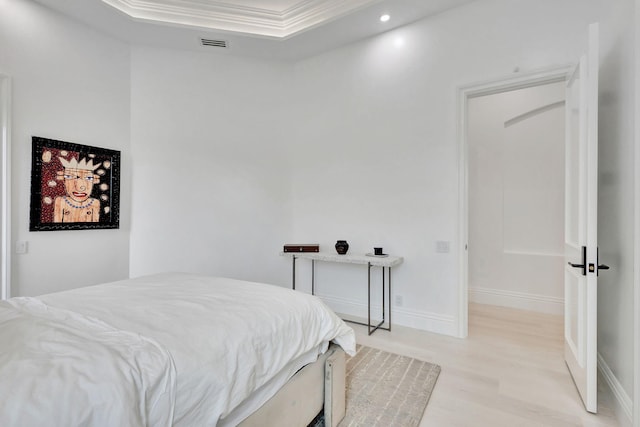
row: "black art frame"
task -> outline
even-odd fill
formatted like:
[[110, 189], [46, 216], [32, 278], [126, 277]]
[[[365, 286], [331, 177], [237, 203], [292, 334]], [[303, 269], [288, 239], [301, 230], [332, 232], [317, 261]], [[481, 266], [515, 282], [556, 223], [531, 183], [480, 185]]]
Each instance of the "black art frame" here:
[[120, 157], [119, 151], [33, 136], [32, 141], [31, 203], [30, 212], [30, 231], [80, 230], [85, 229], [119, 229]]

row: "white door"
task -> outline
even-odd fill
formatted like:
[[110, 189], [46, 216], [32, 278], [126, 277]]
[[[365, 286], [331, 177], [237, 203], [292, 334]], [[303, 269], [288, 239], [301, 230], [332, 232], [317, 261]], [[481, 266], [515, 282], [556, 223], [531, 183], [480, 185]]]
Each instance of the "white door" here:
[[[565, 208], [565, 360], [588, 412], [597, 412], [597, 282], [598, 270], [597, 223], [598, 107], [598, 24], [592, 24], [589, 28], [589, 41], [588, 52], [580, 60], [567, 84], [566, 106], [567, 110]], [[599, 266], [604, 269], [609, 267]]]

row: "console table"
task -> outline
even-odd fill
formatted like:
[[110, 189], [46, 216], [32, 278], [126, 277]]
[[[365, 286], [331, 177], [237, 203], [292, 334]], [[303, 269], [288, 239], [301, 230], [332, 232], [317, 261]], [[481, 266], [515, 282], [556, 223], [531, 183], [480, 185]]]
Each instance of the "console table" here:
[[[310, 259], [312, 264], [311, 275], [312, 294], [315, 294], [315, 261], [367, 265], [368, 275], [367, 285], [368, 293], [367, 309], [368, 313], [367, 323], [360, 322], [344, 319], [349, 322], [364, 325], [368, 327], [368, 334], [370, 335], [378, 329], [391, 331], [391, 268], [401, 264], [403, 261], [403, 257], [393, 256], [386, 256], [386, 257], [351, 254], [340, 255], [335, 253], [321, 252], [281, 252], [281, 255], [292, 257], [292, 287], [295, 291], [296, 279], [295, 271], [297, 259]], [[380, 267], [382, 270], [382, 320], [377, 324], [372, 324], [371, 317], [371, 267]], [[387, 270], [388, 284], [388, 304], [389, 308], [388, 315], [388, 328], [383, 327], [385, 320], [385, 269]]]

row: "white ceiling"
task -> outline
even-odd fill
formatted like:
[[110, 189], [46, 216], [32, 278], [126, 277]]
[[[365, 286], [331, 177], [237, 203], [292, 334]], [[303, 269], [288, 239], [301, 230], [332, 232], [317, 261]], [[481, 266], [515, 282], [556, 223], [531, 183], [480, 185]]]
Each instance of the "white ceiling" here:
[[295, 34], [378, 2], [380, 0], [279, 0], [238, 0], [230, 1], [190, 0], [101, 0], [131, 17], [143, 21], [165, 23], [229, 31], [267, 37], [286, 38]]
[[[292, 60], [308, 57], [418, 20], [476, 0], [226, 0], [222, 1], [198, 0], [35, 0], [43, 5], [79, 20], [99, 30], [129, 43], [193, 50], [210, 50], [248, 56]], [[201, 46], [200, 38], [219, 40], [226, 42], [227, 48]], [[391, 20], [383, 24], [378, 18], [385, 13], [391, 14]]]

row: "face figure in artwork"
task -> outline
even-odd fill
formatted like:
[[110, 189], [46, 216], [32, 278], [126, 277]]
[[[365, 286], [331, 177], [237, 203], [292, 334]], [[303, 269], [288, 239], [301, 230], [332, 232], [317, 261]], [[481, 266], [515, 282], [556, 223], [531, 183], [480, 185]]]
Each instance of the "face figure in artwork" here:
[[54, 222], [99, 222], [100, 202], [96, 199], [91, 197], [93, 186], [99, 182], [99, 176], [93, 172], [101, 165], [94, 165], [92, 160], [81, 159], [80, 161], [74, 158], [68, 160], [61, 157], [59, 159], [65, 170], [58, 171], [56, 179], [60, 181], [64, 181], [64, 188], [67, 195], [56, 197], [54, 207]]

